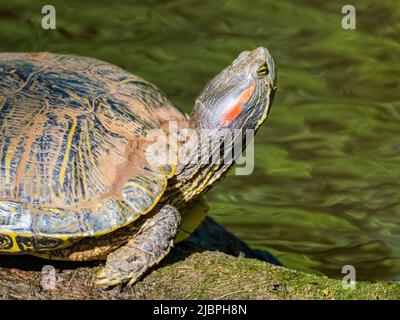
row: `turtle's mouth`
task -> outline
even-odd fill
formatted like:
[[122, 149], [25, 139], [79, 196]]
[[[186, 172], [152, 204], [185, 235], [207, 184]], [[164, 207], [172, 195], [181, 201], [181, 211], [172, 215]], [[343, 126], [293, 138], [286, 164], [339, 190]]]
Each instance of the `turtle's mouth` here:
[[276, 83], [268, 83], [265, 79], [267, 90], [267, 91], [265, 99], [266, 99], [265, 103], [265, 107], [263, 111], [263, 113], [256, 125], [256, 130], [262, 125], [267, 118], [270, 112], [277, 88], [277, 87]]

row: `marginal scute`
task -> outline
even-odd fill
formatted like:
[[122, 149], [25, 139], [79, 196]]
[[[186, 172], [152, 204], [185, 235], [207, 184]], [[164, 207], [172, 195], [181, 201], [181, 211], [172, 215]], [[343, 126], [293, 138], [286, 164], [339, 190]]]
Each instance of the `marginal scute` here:
[[7, 250], [11, 249], [13, 246], [13, 242], [12, 237], [6, 234], [0, 234], [0, 249]]
[[[136, 205], [135, 199], [131, 198], [131, 205], [126, 201], [121, 200], [109, 199], [99, 202], [95, 209], [91, 210], [87, 209], [81, 209], [74, 211], [65, 209], [38, 207], [21, 203], [0, 201], [0, 215], [2, 221], [6, 221], [8, 216], [12, 216], [12, 223], [0, 225], [0, 252], [15, 252], [16, 247], [12, 245], [6, 245], [6, 243], [13, 243], [12, 239], [15, 238], [15, 242], [18, 246], [20, 252], [32, 252], [49, 249], [48, 247], [52, 244], [52, 249], [65, 247], [65, 243], [60, 240], [69, 241], [78, 240], [84, 237], [93, 236], [99, 236], [110, 232], [126, 225], [136, 220], [142, 214], [150, 210], [158, 200], [152, 197], [160, 197], [166, 187], [161, 186], [152, 190], [159, 193], [152, 196], [142, 194], [138, 201], [139, 205]], [[145, 179], [136, 179], [135, 181], [145, 181]], [[9, 208], [13, 209], [11, 215]], [[61, 239], [57, 242], [53, 239]]]
[[63, 243], [62, 239], [57, 238], [45, 237], [38, 237], [18, 235], [14, 238], [21, 252], [38, 252], [43, 251], [50, 250], [61, 247]]

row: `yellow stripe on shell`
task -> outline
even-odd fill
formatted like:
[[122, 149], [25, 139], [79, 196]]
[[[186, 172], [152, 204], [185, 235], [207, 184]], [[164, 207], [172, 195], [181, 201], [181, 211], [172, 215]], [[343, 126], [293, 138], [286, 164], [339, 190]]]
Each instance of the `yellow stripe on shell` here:
[[82, 181], [82, 185], [80, 184], [81, 185], [80, 190], [82, 195], [82, 199], [86, 198], [83, 195], [85, 194], [87, 197], [86, 191], [87, 181], [86, 172], [83, 161], [83, 157], [82, 152], [83, 154], [82, 145], [82, 140], [83, 136], [81, 133], [81, 136], [79, 140], [79, 145], [78, 160], [80, 165]]
[[77, 119], [75, 118], [74, 117], [73, 122], [71, 128], [71, 129], [68, 135], [67, 144], [63, 161], [60, 171], [60, 185], [62, 186], [64, 182], [66, 170], [69, 158], [70, 151], [72, 146], [72, 142], [73, 136], [75, 132], [77, 125]]

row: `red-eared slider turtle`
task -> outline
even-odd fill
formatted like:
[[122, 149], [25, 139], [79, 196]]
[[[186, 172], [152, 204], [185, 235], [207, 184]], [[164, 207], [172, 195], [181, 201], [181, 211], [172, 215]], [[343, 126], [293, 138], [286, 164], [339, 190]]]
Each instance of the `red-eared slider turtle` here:
[[[0, 254], [31, 254], [46, 258], [77, 261], [107, 259], [106, 265], [98, 275], [98, 284], [110, 285], [135, 281], [169, 252], [180, 225], [182, 211], [220, 179], [232, 165], [232, 161], [211, 161], [203, 157], [195, 161], [181, 163], [177, 157], [168, 162], [156, 161], [147, 155], [152, 142], [148, 135], [158, 128], [169, 134], [169, 124], [173, 121], [181, 128], [207, 132], [211, 137], [235, 129], [257, 129], [265, 120], [271, 105], [275, 89], [275, 69], [272, 57], [264, 47], [241, 53], [238, 58], [211, 81], [197, 99], [190, 117], [177, 110], [156, 86], [111, 64], [90, 58], [46, 53], [0, 53], [0, 132], [1, 136], [0, 187]], [[231, 140], [231, 146], [239, 139], [244, 140], [244, 133]]]

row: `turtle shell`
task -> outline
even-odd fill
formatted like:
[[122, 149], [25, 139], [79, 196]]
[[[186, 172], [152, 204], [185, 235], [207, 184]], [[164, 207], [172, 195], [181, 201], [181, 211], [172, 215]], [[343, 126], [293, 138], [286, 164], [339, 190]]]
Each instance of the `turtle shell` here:
[[159, 200], [167, 186], [167, 179], [173, 175], [175, 168], [169, 165], [155, 166], [146, 162], [145, 149], [149, 145], [145, 135], [152, 129], [163, 128], [169, 120], [186, 121], [184, 115], [174, 107], [156, 86], [111, 64], [91, 58], [45, 53], [28, 54], [20, 53], [2, 53], [0, 60], [0, 252], [35, 252], [64, 247], [81, 237], [102, 235], [130, 223], [153, 208]]

